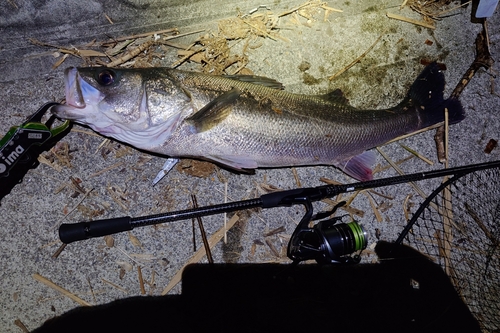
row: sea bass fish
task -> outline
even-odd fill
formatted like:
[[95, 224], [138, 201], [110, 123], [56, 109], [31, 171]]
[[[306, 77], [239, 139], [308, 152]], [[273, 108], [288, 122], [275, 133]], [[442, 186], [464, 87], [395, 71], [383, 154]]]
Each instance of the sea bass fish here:
[[286, 92], [277, 81], [257, 76], [214, 76], [165, 68], [127, 69], [102, 68], [68, 68], [65, 72], [66, 105], [53, 106], [52, 112], [59, 117], [87, 125], [100, 134], [111, 137], [140, 149], [173, 157], [190, 157], [210, 160], [235, 169], [252, 169], [262, 167], [281, 167], [315, 165], [333, 165], [358, 180], [372, 180], [371, 166], [375, 161], [375, 153], [366, 151], [393, 139], [443, 121], [446, 107], [448, 111], [450, 125], [464, 119], [464, 112], [458, 99], [443, 99], [444, 76], [436, 63], [432, 63], [417, 77], [404, 100], [394, 107], [375, 110], [360, 110], [351, 106], [339, 90], [323, 95], [305, 95]]

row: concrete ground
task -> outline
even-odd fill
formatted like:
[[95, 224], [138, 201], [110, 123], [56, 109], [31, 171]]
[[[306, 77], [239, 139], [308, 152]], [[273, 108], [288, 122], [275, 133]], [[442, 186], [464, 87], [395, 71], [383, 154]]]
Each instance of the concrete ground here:
[[[1, 201], [0, 212], [0, 331], [20, 333], [19, 320], [29, 329], [34, 329], [50, 318], [78, 306], [77, 302], [39, 281], [43, 277], [90, 304], [99, 304], [123, 297], [145, 294], [159, 295], [194, 253], [191, 220], [140, 228], [131, 232], [69, 244], [56, 259], [52, 256], [61, 245], [57, 231], [60, 224], [128, 215], [133, 217], [188, 208], [191, 204], [190, 194], [196, 194], [199, 206], [251, 198], [264, 193], [271, 187], [286, 189], [320, 185], [322, 177], [345, 183], [354, 181], [333, 167], [310, 167], [257, 170], [254, 175], [239, 174], [217, 167], [209, 176], [199, 177], [189, 174], [192, 167], [175, 169], [153, 188], [150, 183], [163, 164], [164, 158], [147, 154], [114, 142], [104, 142], [89, 129], [77, 125], [61, 141], [60, 150], [69, 147], [70, 165], [55, 159], [60, 170], [43, 163], [25, 176], [24, 181]], [[421, 16], [407, 7], [399, 11], [400, 0], [381, 1], [329, 1], [327, 5], [344, 11], [330, 13], [324, 21], [324, 10], [318, 10], [309, 22], [304, 16], [286, 15], [276, 19], [280, 38], [257, 38], [246, 52], [249, 60], [247, 67], [256, 74], [279, 80], [290, 91], [310, 94], [324, 93], [340, 87], [352, 105], [362, 108], [380, 108], [398, 104], [422, 68], [421, 59], [437, 60], [446, 65], [446, 95], [450, 94], [475, 57], [474, 41], [482, 26], [471, 18], [471, 6], [450, 10], [435, 22], [435, 30], [386, 17], [388, 12], [422, 20]], [[117, 1], [46, 1], [4, 0], [0, 5], [0, 101], [4, 108], [1, 116], [0, 133], [20, 124], [44, 102], [64, 99], [63, 71], [65, 67], [84, 65], [80, 58], [70, 56], [56, 69], [51, 68], [62, 56], [56, 49], [32, 44], [30, 38], [53, 45], [82, 48], [90, 42], [177, 27], [180, 33], [205, 30], [174, 41], [186, 45], [210, 31], [217, 31], [217, 20], [249, 13], [260, 6], [258, 12], [284, 13], [302, 4], [303, 0], [259, 1], [207, 1]], [[498, 140], [500, 96], [497, 61], [490, 72], [480, 70], [460, 97], [468, 118], [449, 130], [449, 165], [457, 166], [499, 159], [500, 149], [484, 154], [484, 148], [491, 138]], [[301, 216], [302, 206], [239, 213], [240, 220], [227, 236], [227, 242], [216, 244], [213, 253], [215, 262], [289, 262], [285, 255], [287, 242]], [[413, 204], [412, 212], [424, 200], [409, 186], [405, 184], [376, 189], [385, 196], [359, 194], [350, 205], [365, 213], [355, 217], [367, 230], [369, 248], [362, 257], [368, 262], [375, 259], [370, 249], [376, 240], [376, 228], [385, 240], [395, 240], [405, 223], [403, 202]], [[436, 159], [432, 130], [380, 148], [395, 162], [410, 155], [400, 144], [408, 146], [434, 162], [432, 166], [416, 157], [399, 165], [405, 173], [444, 168]], [[488, 21], [490, 48], [494, 59], [500, 52], [499, 18], [496, 12]], [[156, 49], [155, 65], [169, 66], [178, 58], [176, 48], [164, 47]], [[208, 235], [212, 235], [225, 224], [223, 215], [203, 218]], [[380, 40], [360, 62], [331, 82], [327, 79], [366, 51], [380, 36]], [[428, 195], [441, 181], [437, 179], [419, 183]], [[397, 175], [390, 167], [374, 176], [380, 178]], [[381, 222], [377, 218], [369, 201], [380, 208]], [[71, 179], [76, 180], [85, 194], [77, 193]], [[197, 70], [197, 64], [187, 63], [178, 67]], [[377, 164], [387, 166], [387, 161], [378, 153]], [[282, 231], [270, 236], [264, 235], [280, 227]], [[203, 246], [197, 230], [196, 247]], [[170, 292], [180, 293], [180, 284]], [[145, 282], [142, 292], [139, 273]], [[442, 8], [456, 8], [458, 2]]]

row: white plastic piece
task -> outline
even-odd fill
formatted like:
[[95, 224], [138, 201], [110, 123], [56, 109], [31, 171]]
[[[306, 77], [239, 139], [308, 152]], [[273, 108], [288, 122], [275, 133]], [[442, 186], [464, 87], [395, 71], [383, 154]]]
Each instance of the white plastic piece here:
[[178, 162], [180, 160], [177, 158], [168, 158], [165, 162], [162, 168], [155, 178], [152, 183], [153, 186], [159, 182]]
[[499, 0], [480, 0], [478, 6], [476, 13], [476, 18], [487, 18], [492, 16], [498, 4]]

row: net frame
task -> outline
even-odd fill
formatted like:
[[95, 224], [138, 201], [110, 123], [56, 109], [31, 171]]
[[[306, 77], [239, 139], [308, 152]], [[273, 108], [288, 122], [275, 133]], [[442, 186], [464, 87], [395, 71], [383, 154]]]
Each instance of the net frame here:
[[500, 168], [496, 167], [456, 175], [451, 178], [445, 177], [442, 184], [421, 204], [396, 241], [399, 245], [404, 242], [428, 256], [443, 268], [460, 296], [478, 321], [484, 332], [500, 332]]

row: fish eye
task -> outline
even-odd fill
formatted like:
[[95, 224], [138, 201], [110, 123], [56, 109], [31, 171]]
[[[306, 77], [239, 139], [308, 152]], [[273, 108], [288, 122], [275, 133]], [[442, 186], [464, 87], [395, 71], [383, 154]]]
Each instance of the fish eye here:
[[114, 83], [115, 81], [115, 77], [116, 77], [115, 73], [111, 70], [105, 69], [107, 70], [102, 70], [102, 71], [98, 73], [97, 80], [98, 83], [103, 86], [108, 86]]

